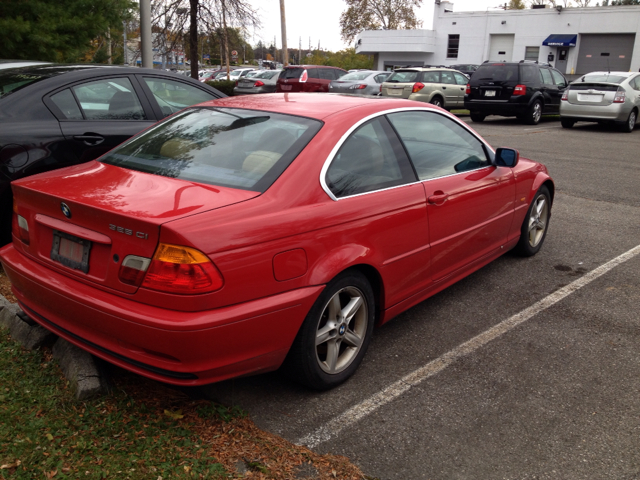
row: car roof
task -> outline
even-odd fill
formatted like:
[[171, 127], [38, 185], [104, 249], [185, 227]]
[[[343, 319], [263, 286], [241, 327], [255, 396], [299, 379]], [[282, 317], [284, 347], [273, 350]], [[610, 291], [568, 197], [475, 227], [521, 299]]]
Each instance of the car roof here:
[[398, 68], [394, 70], [394, 72], [403, 71], [415, 71], [419, 72], [426, 71], [435, 71], [433, 70], [442, 71], [454, 71], [458, 72], [458, 70], [446, 67], [401, 67], [403, 68]]
[[594, 71], [583, 75], [583, 76], [592, 75], [611, 75], [628, 77], [635, 74], [637, 72], [630, 72], [614, 71], [608, 72], [610, 71]]
[[369, 96], [361, 96], [321, 93], [275, 93], [257, 95], [228, 97], [200, 104], [202, 106], [224, 107], [250, 109], [307, 117], [323, 120], [334, 114], [348, 110], [352, 110], [355, 116], [365, 116], [379, 111], [395, 109], [404, 107], [409, 108], [436, 109], [429, 104], [422, 102], [387, 97]]

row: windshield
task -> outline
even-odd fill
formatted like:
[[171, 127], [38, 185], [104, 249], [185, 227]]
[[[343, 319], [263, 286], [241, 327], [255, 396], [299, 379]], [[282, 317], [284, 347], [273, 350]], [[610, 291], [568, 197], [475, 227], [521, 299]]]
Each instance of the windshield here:
[[163, 176], [220, 186], [263, 192], [273, 183], [313, 137], [323, 124], [319, 121], [307, 118], [253, 110], [197, 107], [186, 110], [115, 149], [100, 159], [104, 163]]
[[357, 81], [366, 79], [366, 78], [372, 74], [372, 72], [368, 71], [365, 71], [361, 72], [355, 72], [349, 73], [341, 77], [340, 78], [341, 81]]
[[417, 79], [419, 72], [413, 71], [394, 71], [384, 82], [401, 83], [411, 83], [417, 81]]
[[614, 83], [618, 84], [622, 82], [628, 78], [627, 76], [623, 76], [618, 74], [598, 73], [596, 74], [588, 74], [584, 76], [581, 80], [583, 82], [588, 82], [592, 83], [595, 82]]
[[18, 70], [8, 69], [0, 73], [0, 98], [1, 98], [8, 94], [49, 77], [43, 75], [28, 73], [22, 73]]

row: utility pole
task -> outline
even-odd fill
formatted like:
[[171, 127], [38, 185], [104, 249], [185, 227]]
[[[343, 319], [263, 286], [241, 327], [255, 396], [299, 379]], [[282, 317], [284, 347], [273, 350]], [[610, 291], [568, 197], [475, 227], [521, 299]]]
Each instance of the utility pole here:
[[140, 10], [141, 32], [141, 45], [142, 67], [145, 68], [153, 68], [153, 55], [152, 46], [151, 23], [151, 9], [150, 0], [140, 0]]
[[285, 5], [284, 0], [280, 0], [281, 25], [282, 47], [283, 67], [286, 67], [288, 64], [288, 53], [286, 31], [286, 24], [285, 9]]
[[302, 64], [301, 57], [301, 35], [299, 38], [299, 45], [298, 60], [298, 64], [300, 65]]
[[123, 62], [125, 66], [128, 65], [127, 52], [127, 26], [126, 21], [123, 21]]

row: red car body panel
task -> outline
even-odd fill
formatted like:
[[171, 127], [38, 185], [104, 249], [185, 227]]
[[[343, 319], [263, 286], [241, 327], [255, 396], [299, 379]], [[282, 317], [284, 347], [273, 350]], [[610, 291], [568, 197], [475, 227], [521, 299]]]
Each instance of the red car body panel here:
[[[26, 246], [14, 232], [14, 243], [0, 250], [0, 257], [21, 306], [35, 321], [95, 355], [149, 377], [176, 384], [197, 385], [278, 368], [313, 303], [328, 282], [349, 267], [361, 268], [375, 287], [379, 323], [383, 323], [503, 254], [517, 243], [521, 225], [534, 194], [543, 182], [552, 183], [544, 166], [522, 158], [515, 168], [490, 166], [464, 173], [334, 200], [325, 192], [320, 181], [322, 168], [339, 140], [347, 134], [356, 122], [381, 112], [401, 108], [434, 109], [418, 102], [377, 99], [340, 98], [306, 94], [277, 94], [223, 99], [208, 105], [271, 111], [323, 120], [323, 127], [275, 182], [263, 193], [212, 186], [128, 170], [96, 162], [26, 178], [13, 184], [18, 214], [28, 219], [32, 241]], [[122, 283], [118, 278], [119, 259], [127, 255], [152, 256], [158, 242], [196, 248], [212, 261], [225, 280], [221, 290], [199, 295], [168, 294]], [[86, 274], [54, 262], [49, 256], [54, 229], [94, 240], [90, 271]], [[60, 208], [61, 200], [69, 204], [74, 216], [65, 219]]]

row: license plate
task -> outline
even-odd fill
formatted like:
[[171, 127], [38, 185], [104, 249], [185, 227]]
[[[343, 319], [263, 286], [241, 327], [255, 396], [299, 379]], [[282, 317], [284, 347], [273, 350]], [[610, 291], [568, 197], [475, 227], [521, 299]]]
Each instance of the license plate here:
[[403, 89], [388, 89], [390, 95], [397, 96], [401, 96], [403, 92]]
[[597, 103], [601, 102], [603, 98], [603, 94], [578, 94], [578, 101], [582, 102]]
[[53, 240], [51, 252], [51, 259], [58, 262], [67, 267], [79, 270], [88, 274], [89, 266], [89, 255], [91, 247], [91, 241], [83, 239], [55, 230], [53, 232]]
[[496, 91], [494, 90], [486, 90], [484, 94], [484, 96], [489, 97], [495, 97], [496, 95]]
[[292, 90], [292, 86], [290, 85], [281, 85], [281, 89], [284, 91], [288, 91]]

